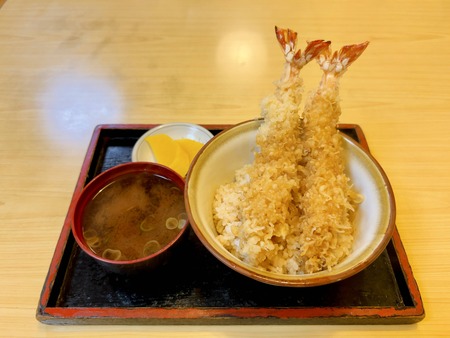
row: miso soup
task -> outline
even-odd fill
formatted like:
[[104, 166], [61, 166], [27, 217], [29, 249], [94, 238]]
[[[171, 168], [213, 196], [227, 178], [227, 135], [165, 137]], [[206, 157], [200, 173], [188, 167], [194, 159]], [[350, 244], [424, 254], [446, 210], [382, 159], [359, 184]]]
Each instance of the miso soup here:
[[157, 175], [146, 173], [126, 175], [111, 183], [103, 189], [87, 204], [83, 216], [83, 235], [90, 249], [99, 256], [112, 260], [132, 260], [141, 258], [157, 252], [176, 237], [186, 223], [187, 216], [185, 212], [183, 193], [173, 182]]

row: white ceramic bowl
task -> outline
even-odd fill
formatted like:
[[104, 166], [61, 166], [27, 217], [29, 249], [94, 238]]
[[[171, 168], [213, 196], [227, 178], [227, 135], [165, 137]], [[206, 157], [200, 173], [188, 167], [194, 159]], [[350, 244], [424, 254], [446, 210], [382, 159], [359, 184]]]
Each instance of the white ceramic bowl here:
[[185, 138], [193, 140], [204, 144], [210, 140], [214, 135], [204, 127], [195, 124], [187, 123], [170, 123], [166, 124], [162, 124], [151, 129], [142, 135], [135, 144], [132, 151], [132, 162], [157, 162], [148, 144], [145, 140], [145, 138], [151, 135], [161, 134], [165, 134], [176, 140]]
[[249, 277], [269, 284], [296, 287], [316, 286], [335, 282], [351, 276], [362, 270], [372, 263], [383, 251], [391, 238], [395, 225], [395, 201], [391, 186], [383, 170], [374, 158], [349, 137], [342, 134], [345, 151], [347, 173], [350, 177], [355, 188], [364, 195], [364, 202], [359, 205], [354, 224], [356, 229], [352, 254], [336, 266], [330, 271], [323, 271], [311, 274], [297, 275], [290, 275], [263, 271], [248, 265], [234, 256], [222, 246], [216, 238], [217, 233], [212, 218], [213, 197], [218, 186], [233, 180], [235, 170], [252, 161], [257, 129], [261, 125], [261, 120], [251, 120], [239, 124], [220, 133], [203, 147], [192, 164], [186, 180], [185, 199], [191, 225], [198, 237], [210, 252], [226, 265], [238, 272]]

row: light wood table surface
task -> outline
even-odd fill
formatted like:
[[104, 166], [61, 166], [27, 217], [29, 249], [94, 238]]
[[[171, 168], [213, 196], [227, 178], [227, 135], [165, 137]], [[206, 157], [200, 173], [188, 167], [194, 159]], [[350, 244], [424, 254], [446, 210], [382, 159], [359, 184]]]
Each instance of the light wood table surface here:
[[[60, 0], [7, 0], [0, 9], [0, 337], [85, 336], [119, 337], [128, 336], [181, 337], [379, 337], [450, 336], [450, 1], [291, 1], [240, 1]], [[347, 44], [371, 41], [369, 47], [344, 76], [341, 85], [342, 122], [359, 124], [363, 128], [373, 154], [386, 171], [394, 188], [397, 204], [397, 225], [424, 302], [427, 317], [417, 324], [386, 326], [51, 326], [42, 324], [35, 319], [37, 303], [94, 126], [103, 123], [157, 123], [177, 121], [232, 124], [258, 116], [260, 100], [274, 89], [273, 83], [281, 75], [284, 59], [274, 35], [274, 24], [298, 30], [300, 42], [321, 38], [331, 40], [335, 49]], [[310, 64], [303, 72], [307, 91], [313, 89], [321, 78], [318, 66]]]

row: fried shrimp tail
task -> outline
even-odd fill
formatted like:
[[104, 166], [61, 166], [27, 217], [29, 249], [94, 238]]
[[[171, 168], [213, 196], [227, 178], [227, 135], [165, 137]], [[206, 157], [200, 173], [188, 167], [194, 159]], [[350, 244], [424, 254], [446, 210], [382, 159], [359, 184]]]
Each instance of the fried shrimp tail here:
[[336, 51], [331, 55], [330, 49], [326, 53], [322, 53], [318, 59], [318, 63], [325, 72], [332, 72], [339, 76], [343, 74], [348, 68], [364, 51], [367, 47], [369, 43], [367, 40], [365, 43], [349, 45], [342, 47], [340, 51]]
[[316, 40], [309, 42], [303, 53], [299, 48], [296, 52], [297, 33], [289, 29], [285, 29], [275, 26], [275, 30], [277, 39], [280, 45], [285, 56], [287, 62], [292, 62], [301, 68], [317, 56], [322, 52], [327, 49], [330, 44], [330, 41]]
[[324, 52], [329, 48], [330, 41], [319, 40], [315, 40], [307, 43], [307, 46], [303, 52], [301, 49], [296, 50], [297, 44], [297, 32], [287, 29], [280, 28], [275, 26], [276, 37], [284, 54], [286, 62], [284, 74], [280, 82], [286, 82], [290, 79], [298, 76], [299, 71], [309, 62]]
[[295, 52], [297, 40], [297, 32], [295, 32], [289, 29], [278, 28], [276, 25], [275, 28], [276, 37], [280, 45], [285, 56], [287, 62], [291, 62], [296, 52]]

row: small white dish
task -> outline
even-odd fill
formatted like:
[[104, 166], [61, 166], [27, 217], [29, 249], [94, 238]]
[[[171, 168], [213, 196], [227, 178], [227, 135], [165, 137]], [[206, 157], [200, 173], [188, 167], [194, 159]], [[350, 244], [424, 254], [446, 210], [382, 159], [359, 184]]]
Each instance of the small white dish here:
[[214, 135], [204, 127], [195, 124], [187, 123], [170, 123], [166, 124], [162, 124], [149, 130], [140, 137], [134, 146], [132, 152], [132, 162], [157, 162], [149, 145], [144, 139], [150, 135], [165, 134], [176, 140], [185, 138], [193, 140], [204, 144], [208, 142]]

